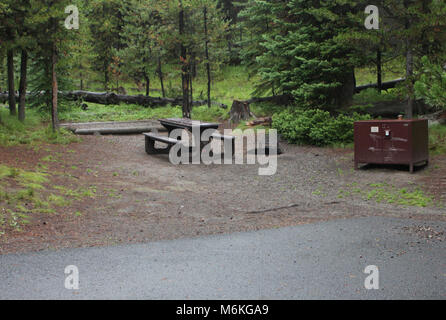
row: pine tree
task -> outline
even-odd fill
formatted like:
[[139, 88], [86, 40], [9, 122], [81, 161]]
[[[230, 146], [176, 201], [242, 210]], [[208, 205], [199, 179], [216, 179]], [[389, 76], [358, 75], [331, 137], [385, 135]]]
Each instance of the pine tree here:
[[110, 0], [93, 0], [88, 3], [88, 9], [87, 16], [92, 36], [91, 43], [94, 52], [93, 67], [98, 71], [102, 73], [104, 89], [108, 91], [108, 86], [111, 80], [112, 64], [116, 60], [118, 51], [123, 49], [124, 45], [123, 40], [123, 27], [124, 21], [121, 13], [123, 8], [127, 8], [129, 5], [128, 1]]
[[[261, 3], [264, 7], [259, 17], [254, 15], [253, 19], [268, 21], [272, 18], [271, 24], [274, 29], [262, 37], [260, 44], [263, 48], [261, 53], [256, 59], [262, 80], [259, 86], [269, 85], [275, 85], [277, 90], [285, 94], [292, 94], [301, 104], [314, 107], [342, 107], [347, 105], [351, 102], [355, 87], [354, 70], [355, 61], [352, 57], [357, 49], [353, 46], [339, 43], [335, 40], [338, 35], [347, 32], [355, 22], [351, 15], [359, 10], [358, 2], [338, 0], [332, 1], [313, 1], [299, 0], [285, 1], [275, 0]], [[263, 12], [267, 13], [266, 17]]]
[[16, 47], [17, 33], [16, 23], [14, 18], [15, 10], [14, 1], [10, 0], [5, 0], [0, 6], [0, 39], [2, 46], [6, 51], [8, 87], [8, 99], [10, 114], [15, 115], [17, 114], [16, 107], [15, 93], [14, 74], [14, 56]]
[[[37, 46], [34, 51], [35, 58], [33, 65], [34, 76], [32, 82], [33, 90], [36, 95], [35, 104], [43, 102], [47, 106], [51, 113], [52, 127], [53, 131], [58, 130], [59, 121], [58, 118], [58, 92], [60, 88], [60, 75], [66, 72], [67, 67], [64, 63], [69, 55], [67, 44], [69, 40], [75, 38], [75, 31], [66, 29], [63, 23], [66, 17], [65, 11], [65, 7], [72, 3], [68, 0], [30, 0], [30, 10], [33, 14], [31, 15], [30, 22], [38, 32], [34, 35]], [[43, 91], [43, 96], [39, 93]]]
[[392, 38], [399, 43], [406, 62], [406, 77], [407, 105], [405, 114], [407, 118], [413, 118], [413, 109], [415, 98], [415, 83], [417, 79], [417, 75], [422, 66], [421, 58], [425, 55], [430, 57], [434, 57], [445, 52], [445, 48], [444, 44], [446, 33], [446, 3], [441, 0], [383, 0], [382, 7], [384, 11], [389, 15], [392, 27], [389, 31]]

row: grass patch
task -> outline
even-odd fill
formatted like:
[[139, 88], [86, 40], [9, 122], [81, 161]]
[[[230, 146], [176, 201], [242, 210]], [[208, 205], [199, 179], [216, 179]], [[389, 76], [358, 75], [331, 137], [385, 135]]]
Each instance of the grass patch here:
[[390, 204], [401, 205], [406, 206], [425, 207], [434, 206], [435, 204], [433, 196], [427, 194], [418, 187], [414, 187], [411, 191], [407, 188], [403, 188], [399, 189], [393, 186], [386, 183], [370, 183], [365, 190], [361, 192], [364, 200], [368, 201], [372, 200], [378, 203], [384, 202]]
[[37, 171], [28, 171], [18, 168], [9, 167], [5, 165], [0, 165], [0, 235], [5, 234], [7, 229], [19, 231], [24, 224], [29, 223], [29, 218], [35, 213], [44, 213], [51, 214], [56, 213], [57, 208], [70, 206], [73, 201], [81, 201], [87, 198], [94, 198], [97, 191], [95, 186], [83, 187], [72, 189], [62, 186], [52, 186], [50, 183], [49, 174]]
[[[397, 59], [383, 64], [383, 82], [397, 79], [405, 76], [405, 63], [403, 59]], [[376, 66], [371, 66], [369, 67], [359, 68], [355, 70], [355, 74], [357, 85], [363, 85], [367, 84], [376, 83], [377, 81]]]
[[[444, 205], [440, 202], [435, 201], [433, 196], [426, 193], [419, 187], [414, 185], [409, 188], [397, 188], [394, 186], [384, 182], [378, 182], [374, 183], [370, 183], [366, 185], [360, 185], [357, 183], [347, 184], [345, 188], [338, 190], [336, 196], [341, 199], [344, 198], [355, 197], [360, 196], [365, 201], [374, 201], [378, 203], [385, 203], [400, 206], [422, 207], [420, 208], [429, 207], [436, 207], [440, 208]], [[313, 195], [323, 196], [321, 189], [318, 189], [312, 192]]]
[[[69, 122], [81, 122], [104, 121], [125, 121], [144, 120], [166, 118], [182, 118], [182, 110], [180, 106], [169, 106], [152, 108], [136, 105], [120, 104], [122, 105], [104, 105], [88, 103], [89, 109], [84, 111], [74, 106], [69, 110], [60, 113], [61, 120]], [[191, 118], [195, 120], [206, 121], [208, 122], [226, 120], [229, 116], [229, 110], [216, 106], [209, 108], [206, 106], [197, 106], [192, 108]]]
[[63, 207], [68, 206], [72, 203], [68, 200], [62, 196], [54, 194], [52, 194], [48, 197], [48, 201], [49, 203], [59, 207]]
[[22, 123], [14, 116], [10, 116], [8, 110], [0, 110], [0, 145], [5, 146], [13, 146], [23, 144], [37, 144], [41, 143], [62, 144], [67, 144], [80, 141], [79, 138], [70, 132], [64, 129], [60, 129], [59, 131], [55, 132], [41, 120], [41, 114], [33, 109], [28, 109], [26, 119], [24, 123]]
[[366, 200], [374, 200], [379, 203], [384, 202], [391, 204], [403, 205], [407, 206], [426, 207], [434, 205], [434, 201], [433, 197], [425, 194], [420, 188], [416, 188], [410, 192], [407, 188], [397, 189], [393, 187], [383, 186], [385, 187], [378, 187], [368, 191], [365, 197]]

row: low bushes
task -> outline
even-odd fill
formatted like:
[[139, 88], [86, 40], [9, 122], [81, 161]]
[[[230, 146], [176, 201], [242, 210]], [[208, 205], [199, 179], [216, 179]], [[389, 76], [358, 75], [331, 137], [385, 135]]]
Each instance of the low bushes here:
[[366, 120], [371, 119], [370, 115], [362, 115], [355, 113], [351, 116], [341, 114], [336, 117], [331, 116], [329, 112], [317, 109], [307, 110], [291, 109], [287, 109], [273, 116], [273, 128], [278, 130], [279, 134], [291, 143], [304, 144], [319, 146], [325, 146], [339, 144], [347, 144], [353, 142], [353, 122], [360, 120]]

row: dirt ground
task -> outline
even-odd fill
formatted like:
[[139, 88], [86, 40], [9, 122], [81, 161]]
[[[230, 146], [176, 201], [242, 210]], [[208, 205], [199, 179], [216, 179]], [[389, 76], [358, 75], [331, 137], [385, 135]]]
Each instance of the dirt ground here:
[[140, 135], [121, 136], [84, 136], [82, 142], [65, 146], [55, 145], [43, 146], [37, 150], [26, 146], [0, 148], [0, 163], [33, 171], [42, 158], [50, 154], [56, 159], [46, 164], [51, 175], [51, 183], [55, 185], [94, 187], [97, 191], [95, 197], [73, 202], [70, 206], [60, 208], [56, 214], [32, 214], [30, 223], [20, 231], [11, 231], [0, 237], [0, 254], [64, 248], [110, 245], [199, 236], [209, 234], [237, 232], [302, 224], [325, 220], [376, 215], [436, 221], [446, 221], [446, 208], [433, 206], [425, 208], [403, 206], [373, 201], [353, 192], [346, 192], [354, 186], [359, 189], [365, 189], [371, 183], [387, 183], [399, 188], [411, 188], [418, 186], [435, 197], [437, 202], [446, 203], [446, 157], [434, 157], [427, 168], [420, 169], [411, 175], [404, 166], [398, 167], [369, 166], [357, 171], [353, 170], [353, 152], [349, 150], [338, 150], [296, 146], [281, 143], [284, 154], [279, 156], [277, 173], [272, 176], [258, 176], [258, 165], [171, 165], [166, 155], [147, 155], [144, 150], [144, 137]]

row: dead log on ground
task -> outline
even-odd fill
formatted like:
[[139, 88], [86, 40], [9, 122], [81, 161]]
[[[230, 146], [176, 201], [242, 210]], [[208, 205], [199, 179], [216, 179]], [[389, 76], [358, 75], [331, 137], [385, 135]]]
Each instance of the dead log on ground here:
[[446, 111], [442, 110], [431, 114], [428, 114], [420, 116], [420, 118], [424, 119], [428, 119], [429, 123], [429, 125], [441, 124], [446, 125]]
[[270, 117], [262, 117], [264, 118], [260, 118], [247, 122], [246, 125], [250, 126], [250, 127], [259, 125], [270, 126], [272, 123], [272, 118]]
[[[401, 78], [399, 79], [393, 80], [391, 81], [383, 82], [381, 88], [383, 90], [387, 90], [393, 88], [395, 88], [398, 84], [406, 81], [406, 79], [405, 78]], [[355, 93], [358, 93], [364, 90], [372, 88], [378, 88], [378, 84], [376, 83], [372, 84], [371, 84], [356, 86], [355, 91]]]
[[[141, 95], [135, 95], [137, 96], [118, 94], [111, 92], [107, 92], [99, 93], [101, 92], [78, 91], [63, 92], [59, 91], [60, 97], [70, 101], [77, 101], [94, 103], [106, 105], [110, 105], [123, 103], [139, 105], [147, 107], [155, 107], [171, 105], [176, 106], [182, 106], [182, 98], [166, 98], [152, 97]], [[0, 94], [0, 102], [5, 103], [8, 99], [8, 93], [6, 92]], [[202, 100], [198, 101], [194, 101], [192, 106], [200, 106], [208, 104], [206, 100]], [[212, 104], [226, 109], [228, 107], [224, 104], [220, 103], [214, 101]], [[30, 92], [26, 94], [32, 96]], [[44, 95], [44, 92], [39, 93]], [[17, 93], [15, 97], [18, 97]]]

